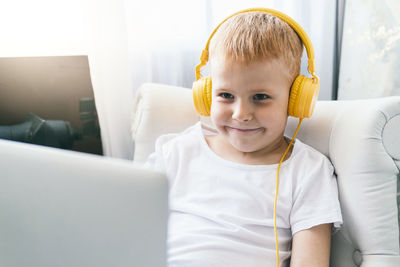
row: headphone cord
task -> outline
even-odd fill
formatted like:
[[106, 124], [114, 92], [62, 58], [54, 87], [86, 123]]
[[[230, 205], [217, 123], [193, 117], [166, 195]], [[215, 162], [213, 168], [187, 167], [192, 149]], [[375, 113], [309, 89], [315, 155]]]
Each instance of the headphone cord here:
[[299, 129], [302, 122], [302, 118], [300, 118], [299, 121], [297, 128], [291, 140], [282, 157], [280, 160], [277, 170], [276, 190], [275, 194], [274, 207], [274, 225], [275, 239], [276, 251], [277, 267], [279, 267], [279, 253], [278, 240], [277, 229], [276, 218], [277, 202], [279, 183], [279, 172], [281, 164], [293, 143], [293, 141], [294, 141]]

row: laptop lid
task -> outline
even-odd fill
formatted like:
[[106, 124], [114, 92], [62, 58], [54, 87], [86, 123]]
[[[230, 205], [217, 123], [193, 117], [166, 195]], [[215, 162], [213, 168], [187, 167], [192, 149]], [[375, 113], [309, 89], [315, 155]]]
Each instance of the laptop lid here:
[[166, 245], [168, 193], [168, 184], [164, 175], [141, 168], [128, 161], [10, 141], [0, 140], [0, 266], [14, 267], [42, 267], [69, 266], [81, 267], [119, 266], [162, 267], [166, 266]]

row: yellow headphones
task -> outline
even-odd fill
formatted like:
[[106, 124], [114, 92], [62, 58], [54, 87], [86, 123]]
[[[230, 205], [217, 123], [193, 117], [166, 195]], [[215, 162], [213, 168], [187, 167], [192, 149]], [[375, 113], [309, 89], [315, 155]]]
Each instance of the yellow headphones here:
[[316, 101], [319, 91], [319, 78], [315, 73], [314, 50], [310, 39], [302, 27], [294, 20], [285, 14], [272, 9], [262, 8], [252, 8], [240, 11], [233, 14], [221, 22], [213, 31], [208, 40], [205, 48], [202, 52], [200, 59], [200, 64], [196, 66], [195, 70], [196, 74], [196, 80], [193, 84], [193, 98], [195, 107], [198, 114], [204, 116], [210, 116], [211, 103], [212, 99], [212, 81], [210, 76], [204, 77], [201, 76], [201, 68], [206, 65], [208, 58], [208, 51], [210, 42], [215, 33], [222, 24], [230, 18], [240, 13], [257, 12], [262, 12], [271, 14], [279, 18], [289, 24], [301, 39], [306, 49], [308, 58], [308, 71], [314, 78], [309, 78], [303, 75], [298, 75], [292, 85], [289, 100], [288, 111], [288, 115], [299, 118], [310, 117], [313, 113]]

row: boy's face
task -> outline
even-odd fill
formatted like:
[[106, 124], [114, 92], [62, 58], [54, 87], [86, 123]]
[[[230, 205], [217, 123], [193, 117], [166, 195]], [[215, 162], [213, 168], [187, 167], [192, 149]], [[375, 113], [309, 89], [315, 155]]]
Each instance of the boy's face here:
[[243, 64], [232, 61], [227, 61], [221, 58], [214, 58], [211, 63], [212, 93], [211, 118], [219, 134], [220, 141], [240, 152], [244, 152], [251, 153], [255, 152], [263, 154], [271, 152], [283, 143], [283, 135], [287, 120], [287, 114], [290, 84], [287, 71], [284, 64], [277, 60], [256, 62], [247, 64]]

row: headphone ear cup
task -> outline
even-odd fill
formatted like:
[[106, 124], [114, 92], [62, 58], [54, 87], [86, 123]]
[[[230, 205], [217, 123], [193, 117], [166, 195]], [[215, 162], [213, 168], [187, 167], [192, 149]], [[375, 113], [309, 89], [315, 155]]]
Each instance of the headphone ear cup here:
[[288, 111], [288, 115], [299, 118], [307, 117], [307, 118], [311, 117], [315, 107], [316, 101], [318, 97], [319, 91], [320, 86], [318, 81], [315, 82], [312, 78], [309, 78], [303, 75], [296, 76], [296, 78], [291, 88], [291, 91], [289, 99]]
[[204, 116], [210, 116], [211, 105], [212, 97], [212, 81], [210, 76], [205, 77], [201, 78], [200, 79], [194, 82], [192, 87], [193, 93], [193, 99], [196, 111], [199, 115]]

